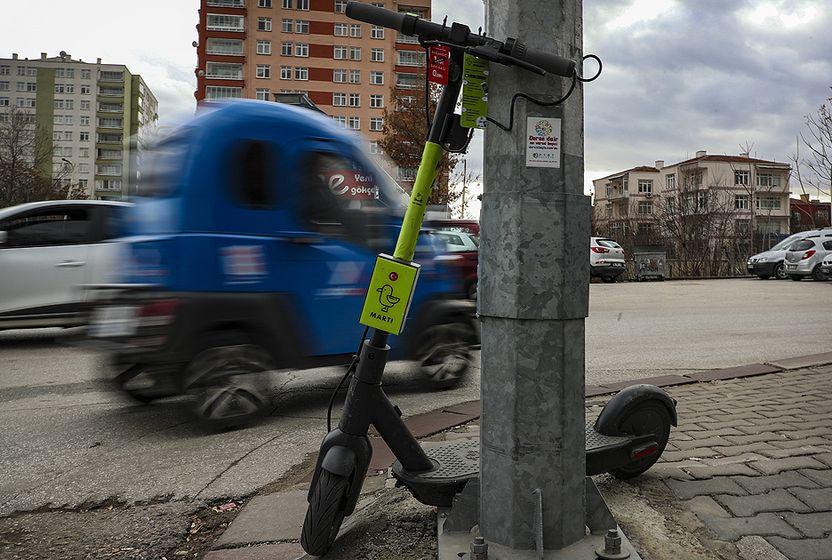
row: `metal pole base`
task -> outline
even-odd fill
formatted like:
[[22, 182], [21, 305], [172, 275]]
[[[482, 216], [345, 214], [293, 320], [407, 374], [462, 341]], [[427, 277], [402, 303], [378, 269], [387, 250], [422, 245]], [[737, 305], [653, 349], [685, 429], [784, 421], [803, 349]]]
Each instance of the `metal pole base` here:
[[587, 535], [583, 539], [561, 550], [534, 550], [535, 544], [530, 542], [531, 549], [525, 550], [512, 549], [493, 543], [487, 543], [487, 551], [483, 552], [482, 543], [476, 543], [472, 550], [472, 544], [478, 535], [479, 479], [474, 480], [468, 483], [462, 493], [457, 495], [451, 508], [439, 508], [438, 513], [438, 560], [578, 560], [619, 559], [642, 560], [616, 523], [603, 498], [591, 478], [586, 476], [586, 517]]

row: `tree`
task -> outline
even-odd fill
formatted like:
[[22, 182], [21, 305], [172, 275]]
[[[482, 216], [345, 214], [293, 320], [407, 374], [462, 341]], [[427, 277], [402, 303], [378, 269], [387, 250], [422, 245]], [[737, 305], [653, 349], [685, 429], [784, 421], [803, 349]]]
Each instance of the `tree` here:
[[[795, 168], [795, 174], [804, 195], [808, 187], [819, 195], [832, 196], [832, 96], [819, 107], [816, 113], [805, 117], [805, 132], [801, 133], [795, 155], [791, 158]], [[804, 148], [805, 157], [800, 155], [801, 143]]]
[[67, 179], [72, 167], [62, 164], [53, 174], [53, 159], [55, 147], [52, 141], [43, 130], [37, 128], [33, 113], [12, 108], [7, 117], [0, 125], [0, 208], [34, 201], [76, 198], [86, 198], [86, 193], [77, 184], [73, 184]]
[[[383, 136], [378, 145], [396, 166], [416, 170], [421, 160], [424, 144], [428, 134], [428, 116], [433, 117], [441, 88], [433, 84], [429, 84], [427, 95], [424, 87], [420, 85], [414, 88], [404, 88], [397, 86], [392, 89], [392, 98], [384, 110], [384, 121]], [[459, 162], [459, 154], [451, 154], [444, 152], [438, 166], [437, 181], [428, 204], [450, 204], [459, 196], [451, 186], [451, 174]], [[425, 73], [420, 73], [416, 82], [423, 85], [425, 79]], [[428, 99], [428, 113], [424, 112], [426, 95]]]

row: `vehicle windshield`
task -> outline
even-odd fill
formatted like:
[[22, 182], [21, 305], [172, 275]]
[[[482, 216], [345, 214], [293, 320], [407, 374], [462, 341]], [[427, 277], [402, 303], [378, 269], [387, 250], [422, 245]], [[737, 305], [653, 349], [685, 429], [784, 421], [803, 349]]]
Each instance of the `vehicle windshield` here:
[[609, 239], [599, 239], [596, 241], [599, 246], [610, 248], [615, 248], [617, 249], [622, 247], [614, 241]]
[[470, 238], [475, 245], [475, 246], [479, 247], [479, 236], [473, 235], [469, 235]]
[[797, 242], [792, 245], [789, 250], [792, 251], [804, 251], [810, 249], [814, 247], [814, 242], [808, 239], [804, 239]]
[[794, 234], [781, 241], [771, 248], [770, 251], [780, 251], [787, 250], [791, 244], [800, 239], [800, 235]]
[[134, 195], [145, 197], [164, 197], [171, 196], [177, 193], [180, 187], [186, 158], [188, 154], [189, 144], [185, 136], [176, 136], [164, 140], [144, 152], [140, 166]]

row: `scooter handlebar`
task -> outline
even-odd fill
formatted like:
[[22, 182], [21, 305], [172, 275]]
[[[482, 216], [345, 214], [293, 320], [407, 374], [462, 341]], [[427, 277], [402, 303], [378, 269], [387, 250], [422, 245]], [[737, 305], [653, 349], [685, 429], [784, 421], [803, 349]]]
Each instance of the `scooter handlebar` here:
[[359, 2], [351, 1], [347, 3], [345, 14], [350, 18], [367, 23], [403, 32], [405, 21], [408, 14], [394, 12], [383, 8]]
[[552, 73], [564, 77], [572, 77], [575, 73], [576, 69], [576, 65], [575, 61], [550, 53], [527, 48], [523, 56], [517, 56], [527, 62], [544, 70], [548, 73]]

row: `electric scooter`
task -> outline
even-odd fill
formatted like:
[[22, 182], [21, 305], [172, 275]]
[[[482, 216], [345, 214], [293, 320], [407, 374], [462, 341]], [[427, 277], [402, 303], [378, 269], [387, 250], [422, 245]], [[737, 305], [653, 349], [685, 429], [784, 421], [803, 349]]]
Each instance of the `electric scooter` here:
[[[466, 56], [523, 69], [542, 75], [553, 74], [573, 80], [567, 94], [557, 101], [542, 101], [517, 92], [511, 104], [512, 114], [508, 127], [488, 117], [489, 121], [506, 130], [512, 129], [514, 102], [519, 96], [535, 104], [550, 106], [564, 102], [579, 81], [592, 81], [579, 76], [575, 61], [531, 49], [519, 40], [511, 38], [501, 41], [473, 32], [461, 23], [439, 24], [351, 0], [345, 14], [354, 19], [418, 38], [423, 47], [447, 46], [450, 60], [448, 81], [439, 99], [394, 254], [378, 256], [360, 320], [366, 327], [359, 353], [346, 372], [351, 378], [339, 425], [324, 436], [308, 495], [309, 505], [302, 530], [301, 545], [308, 554], [319, 557], [329, 551], [344, 518], [354, 512], [373, 451], [367, 433], [372, 424], [396, 456], [393, 474], [423, 504], [447, 508], [468, 483], [479, 475], [479, 443], [450, 442], [425, 451], [402, 422], [400, 410], [390, 402], [381, 385], [389, 350], [388, 336], [399, 334], [403, 328], [409, 297], [417, 280], [419, 265], [411, 261], [442, 151], [464, 152], [471, 135], [454, 111], [463, 81], [463, 67]], [[608, 402], [595, 423], [586, 427], [586, 475], [608, 472], [620, 478], [631, 478], [644, 472], [658, 460], [677, 421], [675, 402], [659, 387], [638, 384], [621, 391]], [[370, 328], [373, 336], [365, 339]]]

